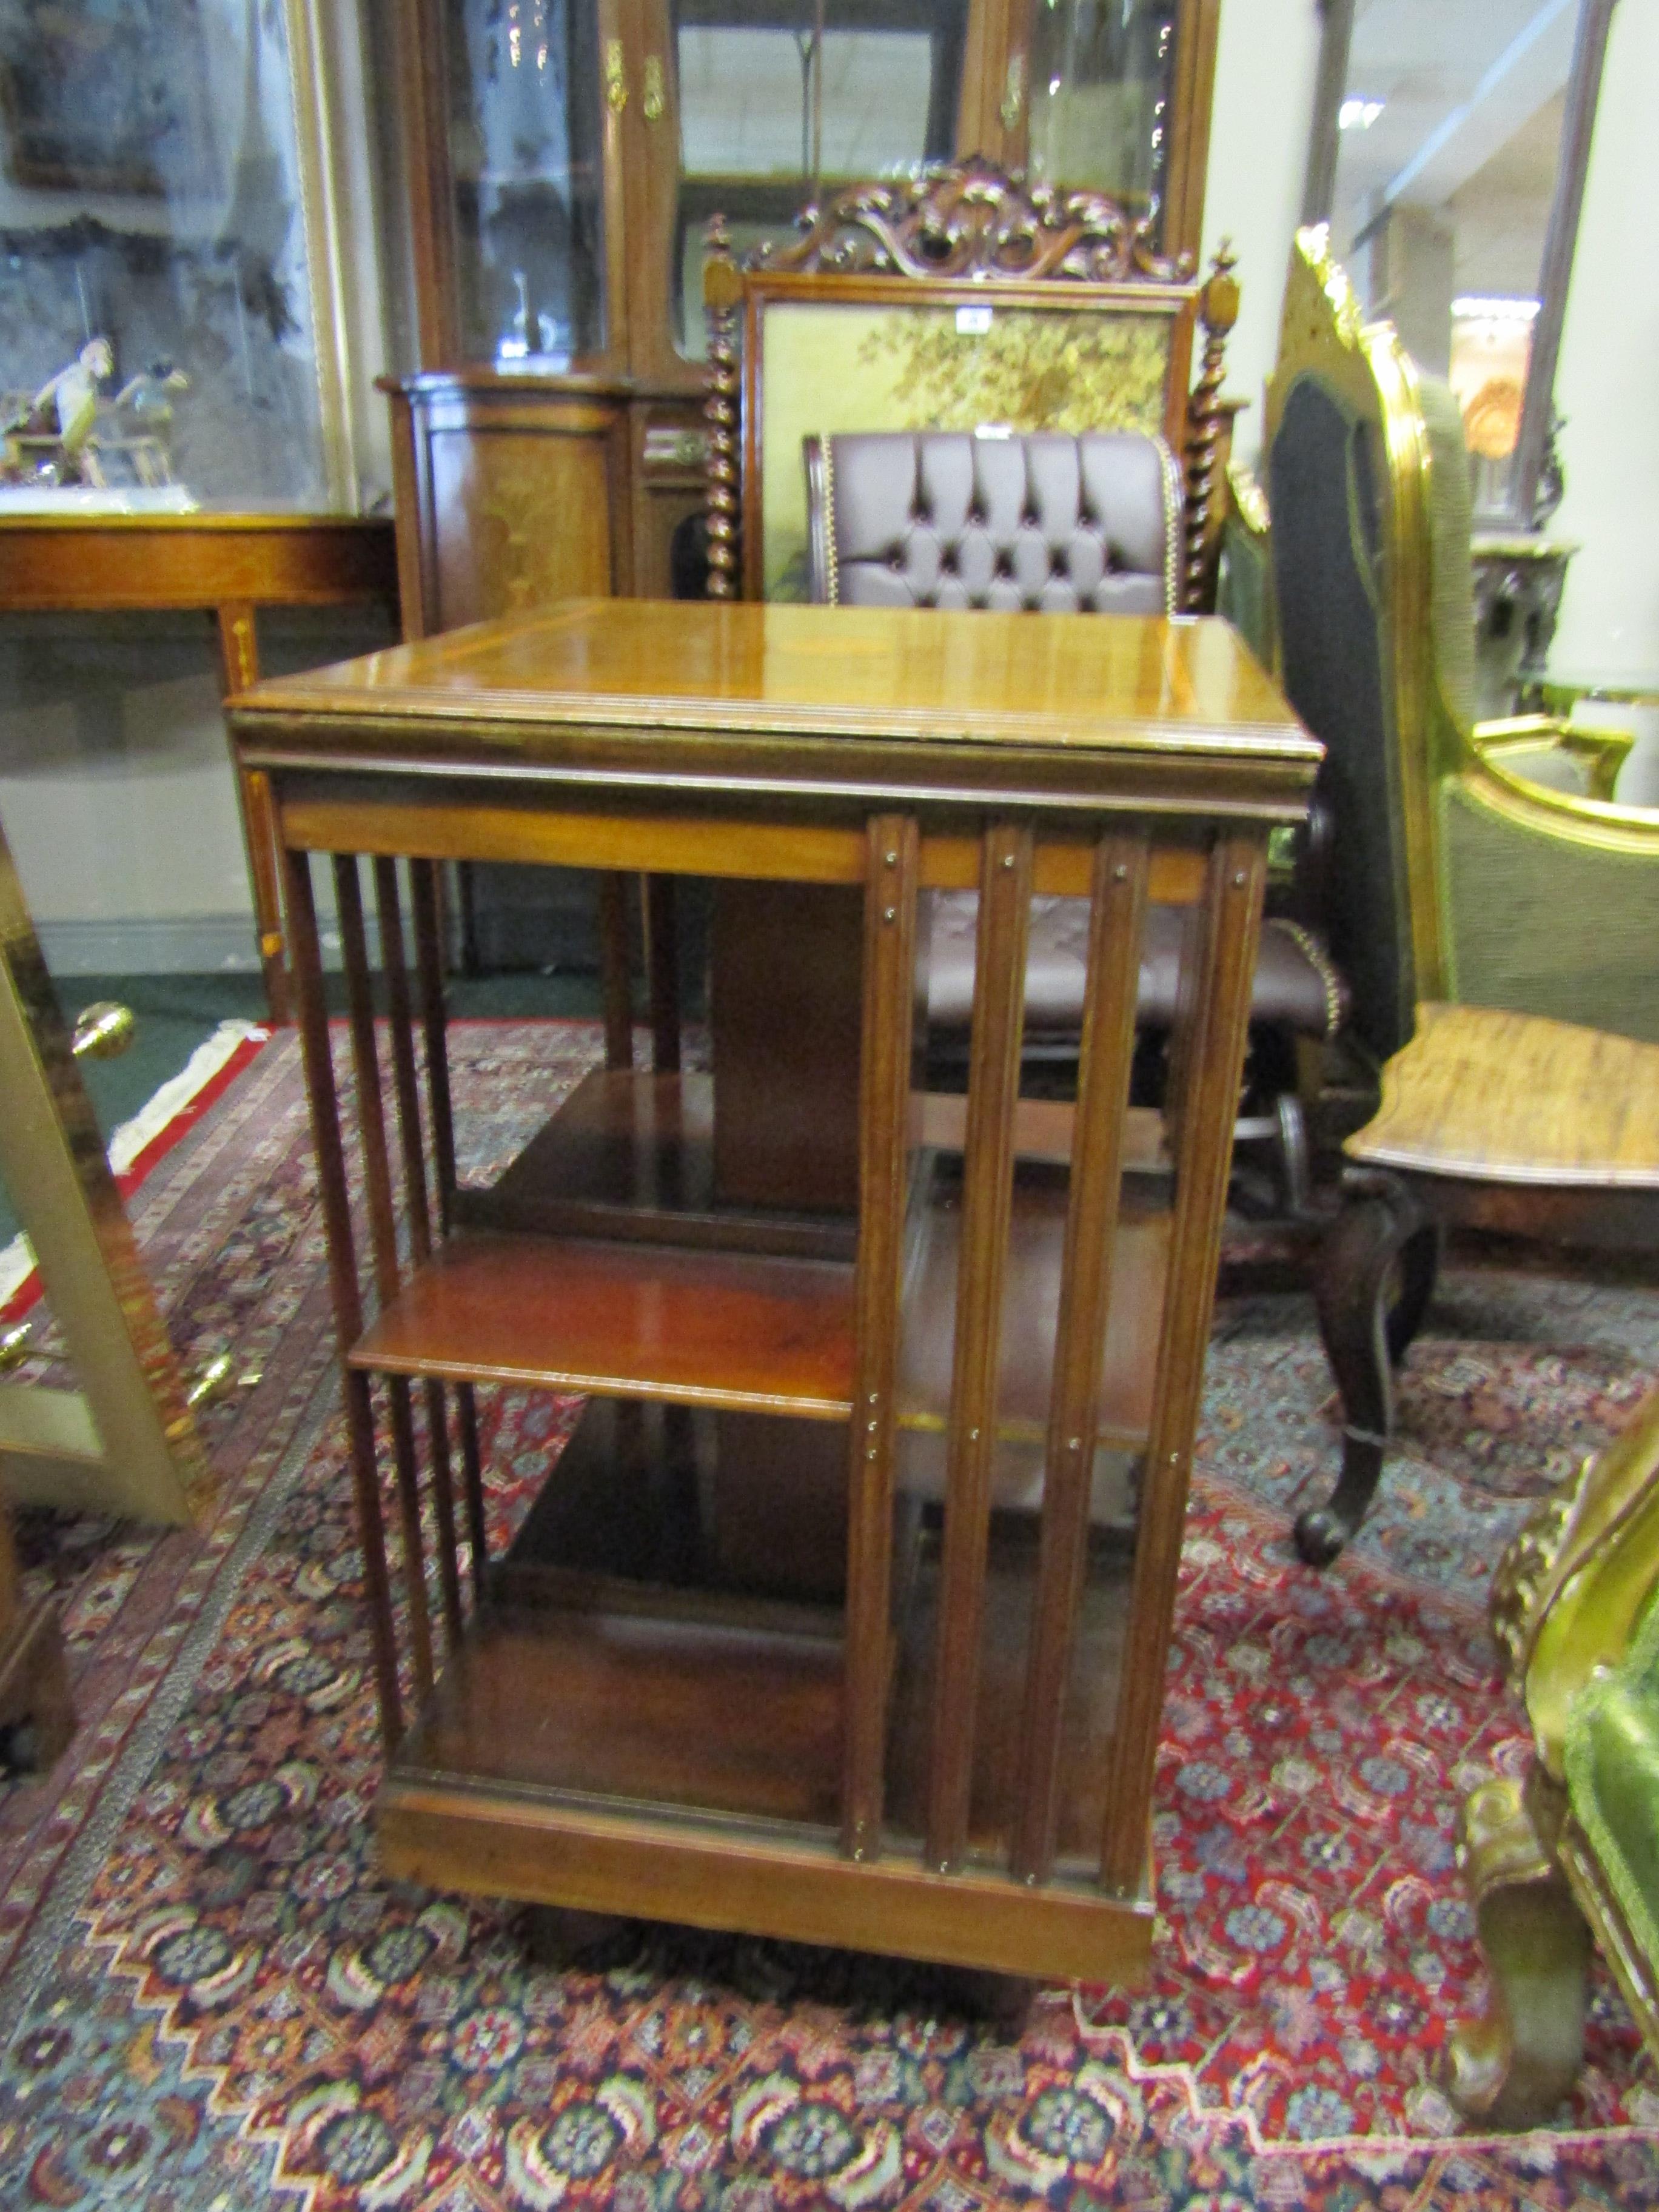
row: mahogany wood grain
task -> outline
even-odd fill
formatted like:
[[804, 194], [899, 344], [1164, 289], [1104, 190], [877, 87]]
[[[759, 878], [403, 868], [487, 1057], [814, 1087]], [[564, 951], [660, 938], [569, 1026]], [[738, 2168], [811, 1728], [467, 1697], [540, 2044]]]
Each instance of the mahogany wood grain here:
[[825, 1261], [470, 1232], [453, 1237], [352, 1345], [350, 1364], [360, 1370], [528, 1384], [827, 1419], [848, 1418], [853, 1376], [853, 1271]]
[[441, 942], [441, 905], [436, 868], [427, 860], [411, 860], [410, 872], [433, 1152], [438, 1227], [447, 1232], [456, 1182], [456, 1160], [447, 1045], [447, 1015]]
[[[730, 879], [851, 884], [862, 880], [863, 829], [792, 823], [757, 829], [752, 815], [573, 813], [551, 807], [495, 805], [489, 789], [468, 790], [459, 778], [441, 796], [410, 783], [392, 799], [353, 778], [336, 775], [307, 785], [284, 800], [284, 835], [295, 848], [329, 854], [349, 845], [362, 853], [445, 860], [477, 859], [546, 866], [586, 866]], [[1044, 895], [1087, 896], [1092, 882], [1093, 843], [1060, 841], [1039, 845], [1034, 860], [1033, 890]], [[973, 890], [978, 882], [978, 838], [945, 836], [923, 838], [919, 882], [924, 889]], [[1166, 844], [1153, 853], [1149, 896], [1163, 905], [1191, 905], [1201, 896], [1206, 877], [1204, 852]]]
[[398, 602], [393, 529], [386, 519], [307, 515], [198, 514], [167, 517], [8, 516], [0, 520], [0, 605], [21, 611], [216, 611], [222, 606], [320, 605], [376, 602], [395, 611]]
[[469, 760], [556, 758], [577, 729], [718, 729], [720, 735], [942, 742], [966, 776], [978, 747], [994, 745], [997, 776], [1018, 775], [1019, 760], [1057, 744], [1072, 754], [1139, 755], [1169, 766], [1248, 764], [1269, 783], [1277, 767], [1303, 787], [1318, 753], [1244, 645], [1224, 622], [1133, 618], [1032, 623], [1020, 613], [592, 599], [572, 599], [525, 619], [438, 636], [325, 670], [271, 680], [240, 708], [244, 737], [313, 713], [350, 716], [352, 729], [339, 728], [335, 763], [405, 749], [399, 736], [448, 721], [470, 732]]
[[1103, 1842], [1102, 1884], [1109, 1893], [1128, 1896], [1146, 1877], [1153, 1772], [1194, 1438], [1209, 1333], [1266, 874], [1266, 840], [1239, 836], [1218, 837], [1212, 855], [1209, 889], [1197, 951], [1199, 971], [1183, 1053], [1185, 1073], [1176, 1140], [1176, 1182], [1169, 1293], [1163, 1315], [1131, 1599], [1132, 1623], [1120, 1697]]
[[853, 1212], [859, 1200], [861, 897], [854, 888], [794, 883], [722, 881], [716, 885], [710, 956], [710, 1033], [715, 1069], [714, 1160], [715, 1196], [726, 1206]]
[[605, 1064], [610, 1070], [629, 1070], [633, 1064], [633, 1020], [631, 967], [629, 948], [626, 878], [614, 870], [601, 873], [599, 886], [599, 923], [600, 938]]
[[1031, 837], [1029, 830], [996, 823], [985, 831], [977, 927], [961, 1235], [950, 1408], [942, 1584], [929, 1760], [926, 1857], [942, 1874], [958, 1865], [967, 1843], [981, 1648], [1001, 1331], [1013, 1185], [1013, 1122], [1018, 1092], [1031, 877]]
[[[381, 1805], [381, 1847], [392, 1871], [534, 1900], [654, 1914], [1023, 1972], [1129, 1975], [1144, 1964], [1152, 1913], [1147, 1843], [1152, 1765], [1269, 828], [1300, 810], [1318, 754], [1271, 692], [1231, 683], [1227, 635], [1205, 624], [1023, 624], [1027, 665], [963, 693], [963, 671], [909, 651], [904, 617], [642, 606], [565, 609], [543, 623], [442, 639], [298, 690], [271, 685], [238, 712], [243, 763], [268, 776], [283, 832], [389, 860], [409, 830], [441, 1243], [363, 1330], [311, 922], [308, 1043], [364, 1525], [377, 1506], [367, 1376], [429, 1376], [454, 1385], [477, 1591], [514, 1590], [513, 1637], [536, 1640], [472, 1672], [477, 1616], [426, 1706], [447, 1731], [418, 1770], [394, 1756]], [[553, 1132], [477, 1200], [454, 1194], [432, 861], [515, 835], [573, 864], [634, 867], [866, 885], [898, 851], [906, 897], [869, 906], [866, 929], [889, 932], [931, 870], [948, 878], [993, 825], [982, 894], [978, 1040], [959, 1158], [925, 1154], [898, 1237], [908, 1148], [953, 1117], [913, 1091], [909, 973], [867, 968], [860, 1030], [841, 1056], [860, 1067], [862, 1226], [885, 1224], [859, 1265], [697, 1244], [719, 1203], [672, 1215], [697, 1188], [696, 1078], [600, 1076], [573, 1103], [565, 1133], [588, 1133], [549, 1175]], [[1017, 1099], [1022, 916], [1045, 867], [1091, 884], [1103, 838], [1145, 858], [1146, 890], [1200, 869], [1196, 993], [1183, 1000], [1172, 1134], [1096, 1097], [1124, 1054], [1127, 938], [1097, 977], [1088, 1100], [1069, 1117]], [[624, 1589], [579, 1580], [556, 1554], [486, 1561], [473, 1383], [485, 1380], [608, 1397], [617, 1450], [551, 1484], [531, 1524], [634, 1548]], [[848, 1513], [848, 1640], [799, 1636], [752, 1587], [784, 1571], [764, 1518], [804, 1536], [810, 1588], [818, 1505]], [[544, 1202], [600, 1212], [639, 1201], [647, 1220], [611, 1238], [457, 1227], [455, 1214], [536, 1181]], [[646, 1486], [679, 1563], [666, 1592], [651, 1580], [623, 1491], [635, 1431], [661, 1439]], [[1094, 1443], [1086, 1486], [1054, 1455], [1083, 1422]], [[814, 1687], [774, 1644], [835, 1654]], [[1097, 1287], [1106, 1323], [1092, 1389], [1085, 1311]], [[1027, 1763], [1052, 1778], [1047, 1805], [1028, 1807]], [[944, 1458], [945, 1520], [920, 1501]], [[866, 1462], [871, 1389], [886, 1461]], [[991, 647], [977, 615], [963, 665]], [[1050, 631], [1076, 637], [1043, 667]], [[744, 1419], [754, 1453], [724, 1444]]]
[[1101, 841], [1092, 902], [1074, 1145], [1060, 1276], [1046, 1451], [1041, 1546], [1020, 1733], [1021, 1752], [1012, 1868], [1016, 1879], [1042, 1881], [1053, 1872], [1066, 1695], [1088, 1544], [1095, 1410], [1098, 1405], [1112, 1280], [1135, 1022], [1147, 854], [1145, 840], [1124, 836]]
[[394, 1765], [381, 1789], [376, 1820], [380, 1862], [388, 1875], [432, 1887], [683, 1923], [1067, 1982], [1078, 1978], [1131, 1987], [1146, 1978], [1154, 1919], [1148, 1884], [1134, 1899], [1104, 1899], [1091, 1887], [1052, 1884], [1028, 1893], [1012, 1891], [1005, 1877], [967, 1869], [944, 1883], [906, 1854], [862, 1864], [843, 1857], [834, 1842], [816, 1846], [792, 1832], [549, 1801], [527, 1790], [473, 1788], [465, 1780], [405, 1772]]
[[567, 1607], [554, 1612], [484, 1613], [399, 1754], [405, 1772], [466, 1773], [477, 1782], [516, 1784], [829, 1826], [835, 1820], [842, 1735], [842, 1650], [838, 1638], [773, 1633], [641, 1612], [590, 1613]]
[[896, 1353], [908, 1182], [916, 953], [919, 841], [914, 817], [878, 815], [868, 827], [862, 935], [862, 1023], [859, 1049], [858, 1178], [860, 1222], [854, 1314], [856, 1372], [848, 1446], [846, 1762], [841, 1790], [842, 1847], [854, 1861], [875, 1857], [881, 1846], [892, 1583]]
[[[1021, 1159], [1064, 1166], [1072, 1160], [1077, 1109], [1071, 1100], [1022, 1097], [1016, 1106], [1014, 1139], [1016, 1156]], [[1166, 1173], [1170, 1164], [1164, 1139], [1164, 1115], [1152, 1108], [1127, 1108], [1123, 1118], [1122, 1158], [1125, 1170], [1148, 1176]], [[929, 1147], [959, 1153], [965, 1144], [966, 1101], [964, 1094], [929, 1092], [918, 1098], [920, 1141]]]
[[714, 1163], [715, 1085], [713, 1075], [605, 1069], [586, 1074], [491, 1187], [464, 1187], [455, 1195], [456, 1218], [464, 1225], [568, 1237], [611, 1238], [850, 1261], [856, 1248], [856, 1218], [849, 1214], [726, 1203], [717, 1195]]
[[[780, 1599], [811, 1601], [814, 1632], [839, 1632], [847, 1545], [847, 1448], [840, 1425], [593, 1396], [587, 1401], [558, 1457], [556, 1475], [535, 1499], [506, 1557], [491, 1570], [491, 1594], [499, 1602], [574, 1602], [566, 1579], [574, 1572], [603, 1583], [607, 1607], [626, 1590], [647, 1609], [669, 1589], [721, 1597], [726, 1620], [777, 1625]], [[797, 1603], [789, 1614], [796, 1626], [804, 1617]], [[677, 1598], [675, 1617], [689, 1617]]]
[[[398, 1243], [362, 899], [359, 861], [353, 855], [336, 855], [333, 876], [347, 988], [361, 1156], [363, 1162], [376, 1293], [382, 1308], [396, 1298], [399, 1282]], [[405, 1596], [416, 1699], [428, 1694], [433, 1681], [433, 1656], [411, 1401], [408, 1379], [393, 1375], [386, 1378], [401, 1531]]]
[[680, 983], [674, 875], [646, 876], [641, 884], [647, 970], [649, 1019], [653, 1042], [653, 1067], [659, 1073], [672, 1073], [680, 1067]]
[[[330, 1285], [337, 1342], [343, 1350], [362, 1334], [362, 1309], [325, 996], [309, 858], [284, 850], [284, 889], [296, 1003], [328, 1252]], [[382, 1741], [389, 1753], [402, 1734], [402, 1712], [368, 1376], [343, 1370], [343, 1392]]]
[[[403, 1176], [403, 1197], [412, 1261], [416, 1266], [428, 1259], [432, 1247], [431, 1215], [397, 863], [380, 858], [374, 865], [381, 961], [385, 981]], [[461, 1634], [462, 1608], [459, 1575], [453, 1480], [445, 1392], [442, 1384], [429, 1379], [424, 1384], [428, 1443], [437, 1531], [438, 1568], [447, 1643], [453, 1650]]]
[[[405, 636], [416, 640], [503, 614], [526, 613], [566, 595], [626, 591], [631, 587], [631, 512], [625, 483], [630, 434], [628, 410], [618, 393], [604, 386], [528, 386], [524, 380], [486, 376], [421, 377], [392, 387], [397, 466], [399, 560], [405, 599]], [[614, 913], [621, 886], [601, 883], [600, 937], [609, 1046], [616, 1053], [630, 994], [630, 960]]]

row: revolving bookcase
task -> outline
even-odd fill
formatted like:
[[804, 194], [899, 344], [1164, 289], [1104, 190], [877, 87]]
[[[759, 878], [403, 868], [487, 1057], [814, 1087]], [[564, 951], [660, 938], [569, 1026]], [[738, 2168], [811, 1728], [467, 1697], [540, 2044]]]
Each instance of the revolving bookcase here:
[[[233, 714], [242, 764], [268, 776], [283, 848], [387, 1763], [378, 1820], [387, 1868], [434, 1885], [897, 1953], [1026, 1975], [1133, 1978], [1152, 1940], [1150, 1813], [1163, 1686], [1270, 829], [1300, 817], [1319, 752], [1224, 624], [611, 601], [565, 603], [528, 623], [484, 626], [245, 694]], [[678, 1066], [589, 1073], [493, 1184], [469, 1182], [447, 1080], [434, 868], [459, 857], [702, 875], [715, 882], [708, 1039]], [[1034, 890], [1091, 898], [1087, 1018], [1075, 1100], [1019, 1096], [1025, 921]], [[928, 890], [979, 888], [971, 1062], [965, 1097], [917, 1088], [915, 981]], [[586, 1410], [509, 1547], [488, 1555], [477, 1392], [499, 1385], [583, 1395]], [[1181, 1015], [1165, 1108], [1131, 1103], [1140, 918], [1152, 898], [1188, 909]], [[359, 1163], [349, 1172], [321, 986], [312, 874], [330, 855], [346, 963]], [[367, 954], [363, 867], [379, 902], [380, 1011]], [[377, 1464], [374, 1395], [383, 1394], [391, 1466]]]

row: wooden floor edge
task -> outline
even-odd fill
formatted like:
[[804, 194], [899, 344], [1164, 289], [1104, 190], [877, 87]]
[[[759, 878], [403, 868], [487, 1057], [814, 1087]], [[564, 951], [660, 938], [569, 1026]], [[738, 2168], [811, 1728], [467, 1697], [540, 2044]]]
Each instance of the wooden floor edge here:
[[661, 1920], [1033, 1978], [1133, 1984], [1148, 1972], [1154, 1914], [1150, 1897], [1121, 1899], [1052, 1886], [1030, 1889], [988, 1874], [932, 1875], [908, 1856], [857, 1864], [830, 1850], [699, 1832], [696, 1827], [547, 1807], [507, 1795], [454, 1790], [401, 1781], [392, 1776], [382, 1786], [376, 1820], [383, 1869], [392, 1877], [536, 1904]]

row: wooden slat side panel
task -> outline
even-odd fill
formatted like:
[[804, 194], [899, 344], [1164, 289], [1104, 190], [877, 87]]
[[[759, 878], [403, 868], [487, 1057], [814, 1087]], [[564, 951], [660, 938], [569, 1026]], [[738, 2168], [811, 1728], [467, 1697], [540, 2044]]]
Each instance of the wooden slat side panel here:
[[1132, 1643], [1124, 1669], [1103, 1848], [1102, 1881], [1110, 1893], [1131, 1896], [1145, 1879], [1152, 1779], [1193, 1451], [1210, 1324], [1266, 874], [1265, 842], [1258, 838], [1219, 838], [1212, 854], [1188, 1036], [1182, 1044], [1174, 1246], [1146, 1466], [1132, 1597]]
[[[305, 854], [283, 849], [283, 875], [297, 1006], [329, 1256], [329, 1271], [337, 1346], [343, 1370], [348, 1350], [362, 1333], [362, 1310], [325, 998], [309, 860]], [[402, 1734], [401, 1706], [368, 1378], [345, 1370], [343, 1386], [383, 1745], [390, 1753]]]
[[959, 1863], [966, 1846], [986, 1564], [1000, 1333], [1012, 1204], [1015, 1112], [1018, 1100], [1033, 854], [1030, 829], [995, 823], [985, 832], [981, 866], [963, 1181], [963, 1224], [948, 1440], [943, 1577], [929, 1771], [927, 1858], [932, 1866], [946, 1872]]
[[866, 840], [860, 1115], [860, 1231], [854, 1296], [855, 1368], [849, 1447], [849, 1509], [842, 1846], [855, 1860], [872, 1859], [879, 1853], [889, 1674], [896, 1346], [907, 1179], [919, 842], [915, 820], [891, 815], [872, 819]]
[[[393, 1071], [404, 1203], [412, 1260], [418, 1266], [431, 1251], [431, 1213], [397, 862], [382, 857], [374, 863], [377, 910]], [[462, 1620], [453, 1474], [445, 1391], [441, 1384], [430, 1380], [423, 1385], [434, 1505], [438, 1533], [438, 1569], [447, 1641], [452, 1651], [459, 1640]]]
[[[358, 860], [354, 855], [336, 854], [333, 864], [352, 1042], [360, 1145], [368, 1199], [377, 1297], [383, 1308], [396, 1297], [399, 1285], [396, 1226]], [[392, 1377], [387, 1389], [404, 1565], [405, 1590], [416, 1690], [423, 1699], [433, 1681], [431, 1633], [427, 1598], [416, 1460], [409, 1382], [402, 1377]]]
[[600, 875], [598, 893], [606, 1068], [628, 1069], [633, 1066], [632, 967], [629, 937], [627, 877], [611, 869]]
[[1018, 1826], [1014, 1842], [1013, 1872], [1021, 1881], [1046, 1881], [1053, 1873], [1063, 1719], [1087, 1547], [1095, 1412], [1099, 1396], [1128, 1103], [1148, 855], [1145, 839], [1122, 836], [1103, 840], [1097, 854], [1076, 1121], [1056, 1333], [1055, 1368], [1045, 1454], [1041, 1542], [1024, 1702]]
[[447, 1009], [444, 981], [441, 905], [436, 866], [430, 862], [414, 859], [410, 864], [429, 1114], [431, 1121], [438, 1223], [441, 1232], [448, 1231], [456, 1179], [456, 1162], [447, 1047]]

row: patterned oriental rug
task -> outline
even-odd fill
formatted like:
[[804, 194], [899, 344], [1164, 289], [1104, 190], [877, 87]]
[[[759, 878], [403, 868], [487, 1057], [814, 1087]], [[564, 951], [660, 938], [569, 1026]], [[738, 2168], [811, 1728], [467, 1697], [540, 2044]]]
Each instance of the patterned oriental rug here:
[[[739, 2212], [817, 2207], [1239, 2212], [1254, 2205], [1383, 2209], [1659, 2207], [1659, 2087], [1610, 1981], [1598, 1971], [1587, 2071], [1553, 2130], [1510, 2140], [1462, 2135], [1436, 2072], [1449, 2025], [1479, 1997], [1481, 1973], [1452, 1854], [1455, 1806], [1474, 1773], [1524, 1759], [1517, 1714], [1498, 1690], [1481, 1607], [1490, 1566], [1534, 1497], [1617, 1428], [1659, 1362], [1659, 1285], [1538, 1273], [1508, 1257], [1454, 1267], [1410, 1364], [1381, 1509], [1348, 1557], [1322, 1577], [1295, 1561], [1288, 1522], [1334, 1465], [1334, 1406], [1305, 1293], [1231, 1290], [1220, 1304], [1169, 1691], [1157, 1817], [1162, 1908], [1152, 1983], [1139, 1992], [1049, 1991], [1014, 2045], [925, 1968], [650, 1927], [574, 1969], [536, 1963], [522, 1912], [386, 1882], [372, 1841], [376, 1743], [297, 1048], [285, 1036], [263, 1050], [132, 1200], [138, 1231], [187, 1361], [229, 1346], [241, 1387], [204, 1416], [222, 1486], [212, 1524], [193, 1533], [32, 1518], [22, 1530], [32, 1582], [55, 1590], [72, 1656], [80, 1732], [50, 1778], [0, 1788], [0, 2203], [232, 2212], [289, 2202], [317, 2212], [542, 2212], [558, 2205]], [[599, 1049], [592, 1026], [473, 1024], [454, 1031], [457, 1099], [473, 1166], [507, 1158]], [[572, 1407], [506, 1392], [488, 1400], [491, 1516], [504, 1537], [568, 1429]]]

